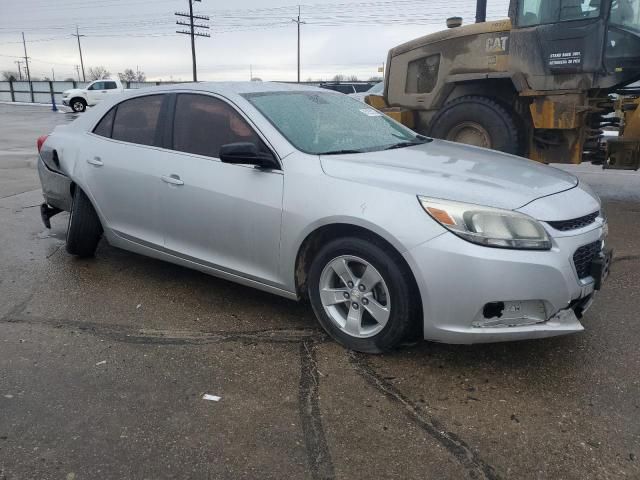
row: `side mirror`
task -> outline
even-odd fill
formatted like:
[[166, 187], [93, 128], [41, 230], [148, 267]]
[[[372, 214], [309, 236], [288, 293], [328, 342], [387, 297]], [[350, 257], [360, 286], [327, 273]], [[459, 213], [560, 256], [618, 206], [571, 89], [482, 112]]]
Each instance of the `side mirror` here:
[[223, 145], [220, 149], [219, 158], [223, 163], [236, 164], [243, 164], [254, 165], [261, 168], [272, 169], [280, 169], [280, 166], [272, 154], [268, 153], [260, 152], [256, 144], [249, 142], [240, 142]]

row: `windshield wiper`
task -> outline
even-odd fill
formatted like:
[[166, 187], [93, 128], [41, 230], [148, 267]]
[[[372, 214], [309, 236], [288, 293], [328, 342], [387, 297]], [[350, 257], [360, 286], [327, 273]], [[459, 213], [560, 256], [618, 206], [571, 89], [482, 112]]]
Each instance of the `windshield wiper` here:
[[346, 154], [363, 153], [363, 150], [351, 149], [342, 149], [344, 150], [339, 150], [323, 152], [318, 154], [319, 155], [333, 155]]
[[425, 143], [428, 143], [428, 141], [408, 141], [406, 142], [402, 142], [385, 147], [384, 150], [389, 150], [407, 147], [419, 145], [421, 145]]

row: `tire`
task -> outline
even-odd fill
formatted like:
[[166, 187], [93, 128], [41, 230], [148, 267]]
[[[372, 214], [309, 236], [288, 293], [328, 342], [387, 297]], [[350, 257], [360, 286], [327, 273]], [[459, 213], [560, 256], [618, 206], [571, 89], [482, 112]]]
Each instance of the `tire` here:
[[85, 193], [80, 188], [76, 188], [74, 193], [71, 211], [69, 217], [69, 221], [66, 240], [66, 249], [68, 253], [81, 257], [93, 257], [103, 232], [100, 221], [94, 209]]
[[70, 101], [70, 105], [73, 111], [78, 113], [83, 112], [85, 111], [87, 107], [87, 103], [83, 98], [77, 97], [75, 98], [74, 98]]
[[[365, 353], [381, 353], [395, 348], [412, 333], [418, 317], [420, 300], [411, 278], [411, 272], [402, 266], [400, 256], [388, 254], [388, 248], [384, 248], [376, 242], [354, 237], [335, 239], [323, 247], [312, 261], [307, 281], [309, 298], [315, 314], [325, 331], [337, 342], [349, 349]], [[337, 272], [333, 265], [338, 265], [338, 271], [345, 261], [350, 269], [354, 283], [350, 288]], [[360, 312], [360, 320], [354, 320], [350, 327], [345, 321], [351, 314]], [[358, 290], [362, 283], [366, 291]], [[350, 299], [343, 298], [347, 290]], [[379, 321], [386, 315], [386, 322]], [[372, 285], [364, 285], [369, 280]], [[376, 312], [375, 318], [370, 312]], [[354, 302], [359, 306], [354, 308]]]
[[430, 135], [434, 137], [479, 146], [512, 154], [518, 154], [522, 153], [517, 119], [514, 113], [506, 107], [492, 99], [480, 96], [464, 96], [447, 103], [432, 119], [430, 129]]

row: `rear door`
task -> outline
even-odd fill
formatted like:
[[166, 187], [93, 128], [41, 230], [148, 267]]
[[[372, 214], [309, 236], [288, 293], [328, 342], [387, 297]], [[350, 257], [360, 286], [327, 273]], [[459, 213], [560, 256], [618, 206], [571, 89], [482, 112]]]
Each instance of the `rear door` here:
[[108, 225], [116, 234], [139, 243], [162, 247], [164, 240], [159, 218], [162, 186], [158, 161], [162, 136], [161, 115], [167, 95], [158, 94], [142, 96], [127, 100], [113, 107], [94, 128], [87, 146], [81, 153], [88, 193]]
[[163, 181], [162, 206], [166, 248], [184, 258], [193, 259], [199, 263], [267, 283], [277, 283], [282, 203], [283, 176], [281, 171], [260, 169], [249, 166], [222, 163], [218, 157], [221, 145], [238, 142], [252, 142], [265, 152], [270, 151], [252, 125], [232, 106], [224, 100], [210, 95], [180, 93], [175, 98], [173, 130], [170, 134], [170, 148], [175, 150], [162, 156], [161, 175]]
[[105, 80], [104, 83], [104, 87], [106, 91], [106, 94], [110, 96], [116, 94], [120, 94], [121, 92], [119, 88], [118, 87], [116, 82], [112, 80]]

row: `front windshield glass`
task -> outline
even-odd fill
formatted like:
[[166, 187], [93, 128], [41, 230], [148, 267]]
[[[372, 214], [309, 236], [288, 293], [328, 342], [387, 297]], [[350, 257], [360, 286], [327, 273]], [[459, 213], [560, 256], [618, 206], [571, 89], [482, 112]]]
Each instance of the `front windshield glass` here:
[[264, 92], [244, 95], [287, 139], [295, 148], [310, 154], [330, 154], [351, 153], [382, 150], [388, 148], [398, 148], [428, 141], [425, 137], [419, 135], [376, 110], [346, 95], [332, 92], [300, 91]]
[[374, 94], [380, 94], [383, 92], [384, 88], [384, 84], [383, 82], [379, 82], [368, 90], [367, 93]]
[[640, 0], [613, 0], [611, 8], [610, 21], [611, 24], [638, 31], [640, 31]]

